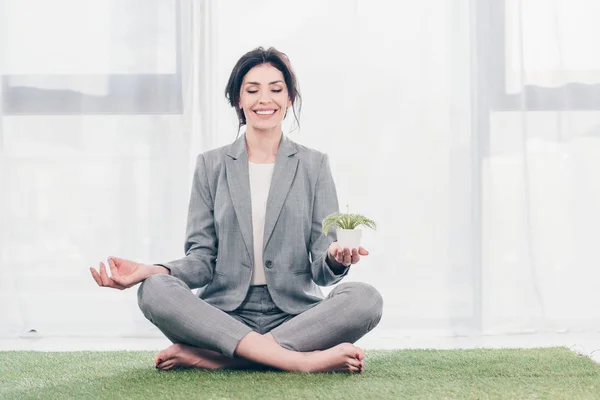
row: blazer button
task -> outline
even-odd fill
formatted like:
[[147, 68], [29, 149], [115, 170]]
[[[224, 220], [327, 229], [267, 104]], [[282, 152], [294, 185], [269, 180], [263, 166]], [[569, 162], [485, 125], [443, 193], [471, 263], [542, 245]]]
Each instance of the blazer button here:
[[273, 264], [271, 260], [267, 260], [265, 263], [265, 266], [270, 269], [270, 267], [271, 269]]

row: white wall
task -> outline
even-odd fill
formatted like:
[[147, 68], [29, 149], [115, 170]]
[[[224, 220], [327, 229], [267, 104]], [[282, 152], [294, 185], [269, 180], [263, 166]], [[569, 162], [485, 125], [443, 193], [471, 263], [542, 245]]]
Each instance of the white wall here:
[[[214, 4], [217, 21], [215, 34], [217, 91], [214, 100], [217, 124], [215, 144], [227, 144], [234, 138], [237, 126], [234, 111], [226, 103], [222, 93], [233, 65], [242, 54], [258, 46], [274, 46], [289, 56], [298, 76], [304, 101], [301, 118], [301, 130], [290, 135], [293, 140], [329, 153], [342, 209], [349, 203], [352, 211], [364, 213], [379, 223], [377, 232], [365, 231], [365, 246], [372, 252], [351, 272], [350, 279], [371, 282], [383, 292], [386, 303], [382, 328], [446, 332], [463, 331], [473, 324], [473, 266], [471, 260], [470, 90], [468, 1], [398, 3], [378, 1], [317, 1], [295, 2], [267, 1], [258, 3], [220, 2]], [[290, 10], [283, 15], [283, 6]]]

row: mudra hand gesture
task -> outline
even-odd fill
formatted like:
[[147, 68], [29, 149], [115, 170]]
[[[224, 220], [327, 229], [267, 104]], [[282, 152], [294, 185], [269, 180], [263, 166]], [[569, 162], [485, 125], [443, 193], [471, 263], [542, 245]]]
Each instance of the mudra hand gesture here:
[[150, 266], [132, 261], [109, 256], [108, 262], [112, 276], [109, 277], [104, 263], [100, 262], [98, 271], [94, 268], [90, 268], [92, 276], [98, 285], [102, 287], [108, 287], [123, 290], [132, 287], [145, 279], [149, 276], [159, 272], [158, 268], [165, 269], [162, 267]]

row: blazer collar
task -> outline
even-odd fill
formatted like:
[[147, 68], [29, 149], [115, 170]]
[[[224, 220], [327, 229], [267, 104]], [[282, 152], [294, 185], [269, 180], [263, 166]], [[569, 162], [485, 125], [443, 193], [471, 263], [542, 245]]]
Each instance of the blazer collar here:
[[[230, 147], [227, 155], [235, 160], [243, 156], [245, 152], [247, 159], [246, 139], [246, 135], [245, 133], [235, 141]], [[290, 156], [298, 152], [297, 146], [294, 142], [289, 139], [283, 134], [278, 149], [278, 154], [277, 159], [280, 155], [285, 156]]]
[[[230, 158], [226, 159], [226, 168], [231, 199], [236, 213], [240, 228], [251, 262], [254, 263], [251, 196], [249, 182], [248, 156], [246, 148], [245, 133], [232, 144], [227, 154]], [[270, 189], [267, 202], [267, 211], [265, 217], [265, 225], [263, 241], [263, 251], [269, 241], [283, 206], [286, 197], [291, 187], [298, 165], [298, 158], [293, 156], [298, 152], [297, 145], [283, 135], [278, 150]]]

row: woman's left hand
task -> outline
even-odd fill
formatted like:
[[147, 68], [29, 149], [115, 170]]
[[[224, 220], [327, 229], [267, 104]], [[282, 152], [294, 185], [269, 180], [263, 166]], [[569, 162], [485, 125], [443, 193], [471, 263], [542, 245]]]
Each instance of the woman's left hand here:
[[332, 260], [334, 260], [345, 267], [358, 263], [361, 257], [362, 256], [366, 256], [370, 253], [366, 249], [361, 246], [358, 249], [354, 248], [342, 248], [338, 242], [332, 242], [329, 247], [328, 252], [328, 256]]

